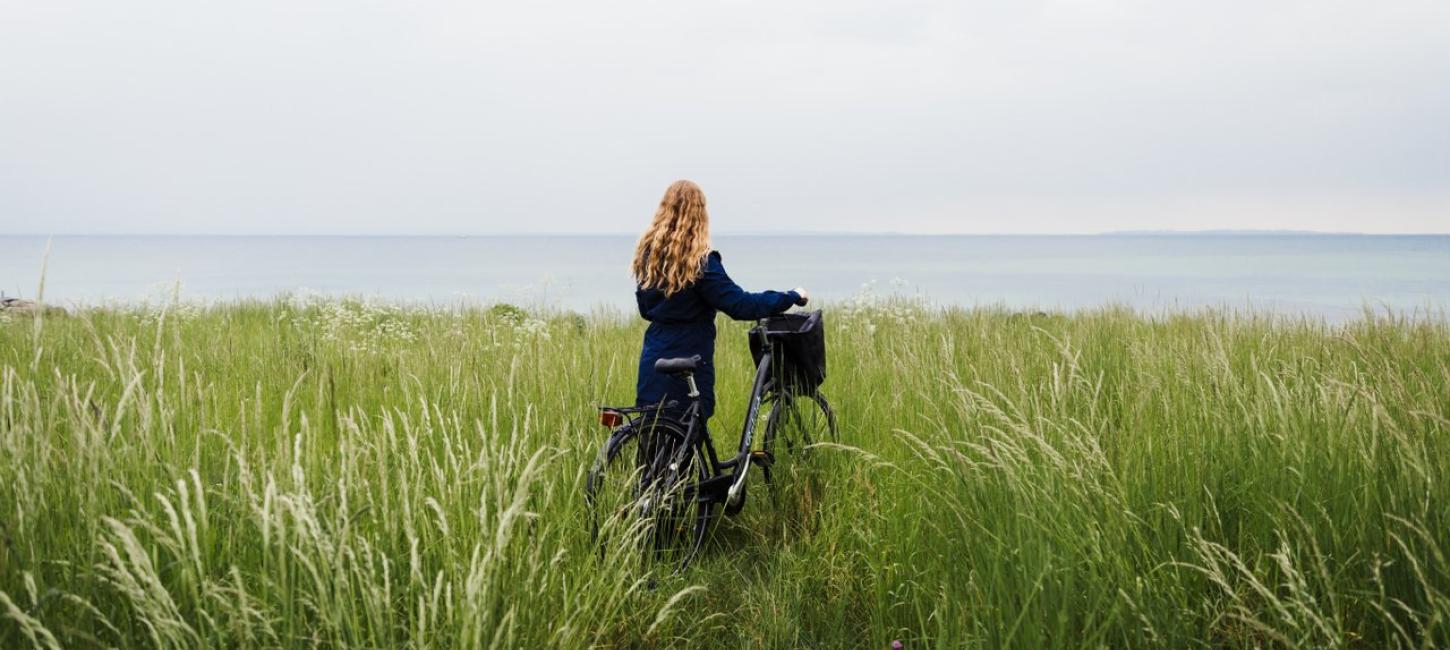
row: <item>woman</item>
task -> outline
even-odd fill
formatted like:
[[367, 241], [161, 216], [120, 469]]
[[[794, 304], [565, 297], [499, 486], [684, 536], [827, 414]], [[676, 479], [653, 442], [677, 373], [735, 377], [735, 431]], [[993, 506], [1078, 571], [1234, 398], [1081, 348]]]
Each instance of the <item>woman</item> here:
[[807, 302], [806, 290], [747, 292], [733, 282], [723, 268], [720, 253], [711, 250], [705, 198], [699, 186], [687, 180], [679, 180], [667, 188], [648, 230], [639, 238], [631, 270], [637, 285], [636, 296], [640, 315], [651, 324], [646, 331], [638, 369], [636, 406], [647, 406], [666, 400], [677, 400], [681, 409], [688, 403], [686, 382], [653, 371], [656, 359], [699, 355], [703, 360], [694, 374], [700, 394], [702, 420], [708, 420], [714, 409], [714, 370], [715, 318], [717, 310], [737, 320], [750, 320], [775, 315]]

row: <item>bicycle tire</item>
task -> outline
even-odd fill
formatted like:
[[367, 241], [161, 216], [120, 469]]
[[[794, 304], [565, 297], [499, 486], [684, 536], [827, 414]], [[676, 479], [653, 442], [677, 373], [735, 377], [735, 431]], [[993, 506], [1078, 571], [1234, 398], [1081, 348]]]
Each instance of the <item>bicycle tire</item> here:
[[[805, 394], [785, 392], [776, 395], [763, 432], [762, 447], [772, 458], [776, 456], [776, 441], [783, 440], [787, 453], [805, 453], [811, 445], [817, 442], [835, 442], [839, 439], [837, 418], [826, 397], [818, 391]], [[815, 406], [803, 405], [805, 401], [813, 402]]]
[[601, 555], [606, 549], [605, 528], [614, 526], [631, 535], [637, 535], [656, 559], [678, 562], [682, 570], [703, 544], [711, 519], [713, 504], [695, 498], [699, 483], [709, 477], [710, 463], [698, 443], [684, 455], [683, 476], [675, 485], [665, 485], [661, 482], [685, 441], [684, 431], [677, 423], [666, 420], [649, 421], [639, 420], [619, 430], [603, 446], [586, 480], [586, 500], [590, 510], [591, 538], [600, 544]]

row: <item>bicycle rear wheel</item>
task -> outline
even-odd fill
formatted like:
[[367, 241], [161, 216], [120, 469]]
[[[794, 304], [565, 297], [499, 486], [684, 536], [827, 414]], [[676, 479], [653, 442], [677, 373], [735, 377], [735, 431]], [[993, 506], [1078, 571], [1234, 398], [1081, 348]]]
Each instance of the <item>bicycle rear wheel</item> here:
[[700, 548], [707, 533], [713, 504], [698, 499], [698, 485], [709, 476], [709, 462], [698, 444], [685, 449], [685, 433], [676, 423], [665, 421], [648, 422], [641, 420], [618, 432], [606, 443], [587, 478], [586, 496], [590, 510], [592, 536], [601, 544], [602, 554], [613, 539], [615, 543], [642, 543], [657, 560], [678, 563], [682, 569]]

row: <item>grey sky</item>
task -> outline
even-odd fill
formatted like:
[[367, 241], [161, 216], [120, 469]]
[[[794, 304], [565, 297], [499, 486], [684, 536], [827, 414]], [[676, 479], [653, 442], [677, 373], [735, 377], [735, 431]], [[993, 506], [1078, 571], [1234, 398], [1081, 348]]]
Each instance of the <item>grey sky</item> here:
[[358, 233], [635, 232], [644, 226], [664, 186], [677, 177], [695, 178], [709, 194], [716, 231], [1090, 232], [1120, 229], [1272, 228], [1393, 232], [1450, 232], [1450, 1], [989, 2], [633, 2], [389, 3], [358, 0], [207, 2], [0, 0], [0, 233]]

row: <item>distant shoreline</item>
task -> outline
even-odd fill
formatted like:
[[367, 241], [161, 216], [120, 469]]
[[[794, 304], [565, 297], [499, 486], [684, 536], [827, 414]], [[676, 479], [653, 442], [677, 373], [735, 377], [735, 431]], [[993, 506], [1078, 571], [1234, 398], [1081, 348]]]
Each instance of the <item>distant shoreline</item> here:
[[[1450, 232], [1427, 232], [1381, 233], [1333, 231], [1269, 230], [1124, 230], [1090, 233], [929, 233], [830, 231], [763, 231], [715, 232], [716, 237], [838, 237], [949, 238], [1097, 238], [1132, 237], [1450, 237]], [[441, 233], [371, 234], [279, 233], [0, 233], [0, 238], [55, 238], [59, 239], [108, 238], [278, 238], [427, 239], [556, 238], [636, 238], [638, 233], [542, 233], [520, 232], [473, 234]]]

